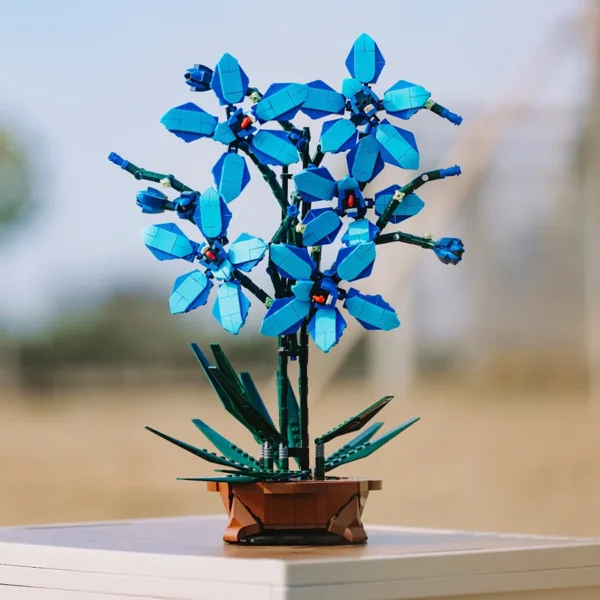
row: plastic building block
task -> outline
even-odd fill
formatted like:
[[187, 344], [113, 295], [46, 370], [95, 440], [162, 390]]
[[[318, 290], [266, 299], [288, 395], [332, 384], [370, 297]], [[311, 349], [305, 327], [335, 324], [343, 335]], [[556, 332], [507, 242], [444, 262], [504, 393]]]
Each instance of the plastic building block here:
[[395, 328], [399, 326], [400, 322], [394, 309], [378, 295], [364, 295], [352, 288], [348, 292], [344, 305], [348, 311], [365, 329], [372, 330], [383, 330], [387, 331]]
[[162, 118], [161, 122], [168, 130], [186, 142], [194, 141], [203, 137], [210, 137], [214, 133], [217, 123], [217, 119], [194, 104], [192, 103], [187, 103], [169, 110]]
[[293, 177], [294, 184], [303, 201], [309, 203], [322, 200], [331, 200], [336, 195], [337, 189], [337, 185], [335, 180], [329, 171], [324, 167], [319, 167], [309, 166]]
[[385, 61], [375, 41], [364, 32], [354, 43], [345, 63], [351, 75], [364, 83], [375, 83], [377, 80], [385, 64]]
[[319, 246], [332, 243], [336, 238], [338, 233], [342, 226], [342, 221], [335, 211], [331, 208], [322, 208], [309, 210], [303, 220], [303, 236], [302, 241], [304, 246]]
[[376, 256], [375, 244], [372, 242], [365, 242], [346, 247], [342, 247], [339, 252], [333, 267], [341, 278], [349, 282], [368, 277], [371, 273]]
[[[184, 72], [184, 81], [191, 92], [214, 92], [225, 114], [219, 119], [191, 102], [170, 109], [160, 120], [167, 130], [187, 143], [204, 137], [227, 147], [212, 168], [214, 186], [200, 192], [170, 174], [146, 170], [113, 152], [108, 160], [137, 180], [151, 183], [135, 195], [135, 204], [145, 214], [173, 213], [173, 220], [188, 221], [202, 239], [195, 241], [174, 223], [152, 224], [141, 232], [144, 243], [157, 260], [185, 260], [195, 267], [176, 278], [168, 301], [171, 313], [181, 315], [206, 306], [215, 287], [212, 314], [226, 331], [236, 336], [247, 321], [252, 297], [265, 307], [260, 332], [277, 339], [277, 418], [272, 418], [250, 373], [237, 373], [218, 344], [211, 344], [211, 361], [194, 342], [191, 350], [225, 410], [250, 432], [258, 447], [250, 454], [197, 418], [191, 420], [217, 451], [207, 450], [148, 427], [153, 434], [215, 466], [213, 476], [181, 477], [184, 482], [206, 482], [208, 489], [220, 495], [230, 519], [222, 539], [235, 544], [361, 544], [368, 540], [360, 519], [369, 491], [382, 489], [380, 482], [327, 475], [337, 467], [367, 457], [418, 421], [415, 417], [381, 435], [382, 422], [368, 424], [393, 398], [388, 395], [316, 439], [312, 454], [309, 439], [309, 353], [332, 351], [342, 340], [348, 313], [367, 331], [388, 331], [401, 325], [395, 309], [379, 295], [366, 295], [346, 284], [369, 277], [377, 265], [378, 246], [398, 242], [430, 250], [443, 264], [456, 265], [463, 259], [464, 246], [460, 238], [419, 236], [389, 229], [424, 210], [425, 202], [415, 193], [427, 183], [461, 175], [459, 166], [425, 172], [407, 182], [368, 189], [387, 165], [413, 170], [419, 167], [419, 151], [413, 133], [398, 126], [395, 118], [405, 121], [425, 109], [458, 126], [463, 119], [432, 99], [430, 92], [420, 85], [399, 79], [380, 96], [374, 88], [386, 63], [374, 40], [364, 33], [353, 43], [345, 62], [349, 75], [337, 90], [320, 79], [305, 83], [273, 83], [263, 93], [253, 85], [236, 58], [226, 52], [212, 69], [198, 62]], [[232, 241], [227, 236], [233, 217], [232, 202], [242, 196], [255, 168], [275, 199], [274, 211], [281, 216], [268, 242], [244, 232]], [[325, 162], [329, 154], [345, 154], [346, 169], [334, 177]], [[312, 120], [324, 119], [318, 137], [309, 129], [293, 123], [300, 112]], [[253, 271], [264, 268], [271, 283], [267, 292], [254, 281]], [[325, 264], [323, 247], [341, 241], [334, 262]], [[328, 454], [325, 445], [352, 433], [350, 439]], [[292, 360], [298, 364], [298, 384], [289, 369]], [[267, 219], [265, 214], [256, 213], [255, 220]]]
[[195, 270], [187, 274], [181, 276], [176, 279], [169, 301], [170, 310], [172, 314], [179, 314], [188, 312], [206, 304], [208, 300], [210, 292], [213, 286], [212, 282], [205, 274], [198, 270]]
[[371, 221], [365, 218], [361, 218], [349, 223], [346, 231], [342, 237], [342, 242], [347, 246], [374, 241], [377, 237], [379, 230]]
[[237, 153], [229, 152], [225, 152], [215, 165], [212, 170], [213, 175], [218, 192], [227, 204], [239, 197], [242, 192], [250, 180], [250, 174], [244, 158]]
[[328, 121], [324, 123], [322, 128], [320, 145], [323, 152], [338, 153], [351, 149], [356, 144], [357, 134], [356, 128], [351, 121], [343, 119], [337, 119], [332, 121]]
[[348, 153], [347, 157], [348, 171], [360, 182], [368, 182], [375, 178], [384, 168], [384, 164], [377, 138], [370, 135], [359, 141], [357, 145]]
[[219, 193], [213, 188], [208, 188], [200, 197], [197, 202], [193, 217], [196, 224], [204, 236], [208, 240], [217, 239], [226, 236], [228, 226], [230, 222], [232, 215]]
[[388, 163], [404, 169], [418, 169], [419, 165], [419, 154], [417, 148], [415, 139], [413, 134], [405, 130], [395, 126], [385, 120], [377, 127], [376, 138], [379, 143], [383, 160]]
[[343, 114], [345, 109], [345, 100], [344, 96], [336, 91], [321, 80], [317, 80], [307, 84], [307, 96], [300, 110], [310, 118], [315, 119], [334, 114]]
[[253, 111], [258, 121], [262, 123], [272, 120], [286, 120], [294, 118], [300, 108], [306, 100], [308, 95], [308, 89], [306, 85], [294, 83], [278, 83], [270, 86], [261, 99], [254, 107]]
[[244, 99], [249, 82], [249, 78], [240, 66], [236, 58], [226, 52], [220, 59], [215, 68], [213, 76], [211, 80], [211, 87], [217, 97], [222, 105], [231, 105], [239, 103]]
[[210, 86], [214, 73], [210, 68], [200, 64], [195, 64], [194, 66], [186, 71], [184, 75], [185, 82], [189, 86], [191, 91], [196, 92], [204, 92], [210, 90]]
[[251, 148], [255, 155], [263, 165], [271, 165], [286, 166], [298, 162], [299, 158], [296, 147], [289, 139], [285, 132], [264, 130], [260, 130], [252, 137]]

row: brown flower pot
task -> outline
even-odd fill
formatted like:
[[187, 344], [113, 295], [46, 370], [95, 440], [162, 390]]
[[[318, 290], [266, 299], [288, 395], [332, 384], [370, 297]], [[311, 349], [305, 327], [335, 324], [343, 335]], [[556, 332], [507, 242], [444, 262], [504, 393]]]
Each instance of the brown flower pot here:
[[369, 491], [382, 489], [382, 481], [374, 480], [344, 478], [321, 481], [313, 480], [286, 482], [243, 483], [208, 482], [208, 490], [220, 494], [230, 519], [223, 537], [224, 541], [237, 544], [276, 545], [310, 545], [363, 544], [368, 540], [361, 519]]

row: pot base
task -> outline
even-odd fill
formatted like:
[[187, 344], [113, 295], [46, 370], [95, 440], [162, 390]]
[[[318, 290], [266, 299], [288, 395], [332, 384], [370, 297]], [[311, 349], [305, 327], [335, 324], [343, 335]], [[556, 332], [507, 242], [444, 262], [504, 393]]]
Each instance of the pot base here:
[[249, 545], [329, 545], [364, 544], [367, 538], [361, 518], [369, 492], [382, 489], [381, 481], [347, 478], [321, 481], [311, 480], [288, 482], [233, 483], [223, 482], [208, 482], [208, 490], [219, 493], [230, 519], [223, 537], [224, 541], [232, 544]]

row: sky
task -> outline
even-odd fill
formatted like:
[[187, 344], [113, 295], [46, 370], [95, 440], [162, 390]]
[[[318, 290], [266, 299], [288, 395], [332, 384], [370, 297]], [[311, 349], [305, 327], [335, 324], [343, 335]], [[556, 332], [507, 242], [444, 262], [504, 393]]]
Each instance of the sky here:
[[[370, 3], [324, 0], [239, 2], [108, 0], [76, 3], [63, 0], [2, 0], [2, 35], [0, 39], [0, 121], [21, 135], [34, 154], [39, 208], [28, 226], [0, 243], [0, 319], [16, 328], [34, 327], [68, 306], [99, 300], [113, 288], [139, 283], [163, 286], [167, 298], [173, 279], [183, 272], [180, 264], [156, 262], [140, 242], [139, 230], [152, 222], [166, 222], [165, 215], [149, 217], [136, 209], [133, 198], [142, 185], [106, 160], [114, 150], [135, 164], [151, 170], [172, 173], [199, 191], [213, 184], [210, 170], [224, 148], [208, 139], [186, 144], [163, 129], [159, 118], [172, 107], [191, 101], [219, 116], [217, 101], [209, 94], [192, 94], [182, 80], [185, 70], [197, 62], [213, 66], [225, 51], [235, 55], [250, 78], [250, 83], [264, 91], [271, 82], [324, 80], [337, 89], [347, 74], [343, 63], [355, 38], [364, 31], [376, 40], [387, 62], [376, 88], [381, 93], [400, 78], [424, 85], [441, 104], [492, 105], [510, 85], [520, 67], [557, 22], [576, 16], [584, 3], [577, 0], [422, 0], [379, 0], [376, 11], [363, 18]], [[267, 238], [277, 224], [277, 213], [260, 177], [253, 170], [253, 182], [233, 206], [232, 237], [245, 230]], [[554, 80], [540, 94], [540, 101], [569, 102], [577, 95], [579, 86], [558, 67]], [[440, 120], [439, 127], [452, 126]]]

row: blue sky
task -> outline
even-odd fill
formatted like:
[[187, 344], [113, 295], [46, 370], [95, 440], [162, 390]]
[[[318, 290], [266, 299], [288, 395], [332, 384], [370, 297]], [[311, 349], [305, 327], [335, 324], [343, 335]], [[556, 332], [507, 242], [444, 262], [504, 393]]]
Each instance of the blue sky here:
[[[216, 101], [207, 94], [190, 94], [182, 79], [183, 71], [197, 61], [213, 66], [225, 51], [237, 57], [254, 85], [264, 90], [274, 81], [308, 81], [319, 78], [338, 88], [346, 75], [344, 61], [354, 39], [364, 31], [376, 39], [387, 61], [377, 89], [383, 91], [399, 78], [423, 84], [441, 104], [468, 103], [487, 105], [497, 99], [555, 21], [576, 15], [583, 3], [577, 0], [523, 0], [380, 1], [373, 15], [362, 20], [360, 14], [376, 3], [322, 0], [237, 2], [109, 0], [76, 3], [69, 1], [4, 0], [2, 7], [3, 31], [0, 42], [0, 119], [24, 134], [40, 164], [37, 190], [43, 205], [33, 224], [0, 246], [0, 318], [19, 326], [39, 322], [60, 309], [105, 294], [111, 285], [152, 280], [168, 293], [173, 278], [182, 272], [179, 265], [156, 263], [141, 244], [138, 231], [150, 221], [166, 220], [142, 216], [132, 203], [140, 185], [105, 159], [113, 149], [136, 164], [154, 170], [171, 172], [201, 191], [212, 184], [210, 169], [224, 148], [204, 139], [188, 146], [164, 130], [158, 120], [169, 108], [190, 100], [219, 115]], [[256, 215], [273, 204], [264, 194], [263, 182], [255, 176], [246, 194], [234, 203], [234, 235], [246, 228], [254, 234], [268, 236], [277, 216], [262, 222]], [[569, 101], [576, 91], [557, 71], [556, 79], [540, 96], [549, 101]]]

